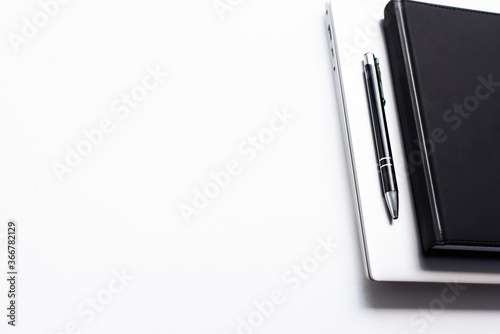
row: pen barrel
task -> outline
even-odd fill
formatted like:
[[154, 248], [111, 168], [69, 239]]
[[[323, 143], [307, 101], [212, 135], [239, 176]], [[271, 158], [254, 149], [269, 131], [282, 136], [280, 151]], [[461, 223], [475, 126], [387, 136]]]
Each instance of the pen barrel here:
[[370, 106], [370, 111], [373, 129], [373, 133], [375, 140], [378, 161], [381, 175], [382, 185], [384, 192], [385, 193], [389, 191], [397, 190], [396, 176], [393, 161], [391, 148], [385, 115], [383, 95], [381, 91], [380, 83], [375, 66], [370, 64], [365, 64], [365, 77], [366, 85]]

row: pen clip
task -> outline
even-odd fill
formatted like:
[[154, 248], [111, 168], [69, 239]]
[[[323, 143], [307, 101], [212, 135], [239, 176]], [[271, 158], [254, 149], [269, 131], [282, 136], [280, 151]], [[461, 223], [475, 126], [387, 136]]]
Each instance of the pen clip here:
[[382, 105], [385, 106], [386, 102], [384, 95], [382, 83], [381, 76], [380, 68], [379, 59], [374, 57], [375, 59], [375, 66], [377, 74], [379, 87], [381, 97]]

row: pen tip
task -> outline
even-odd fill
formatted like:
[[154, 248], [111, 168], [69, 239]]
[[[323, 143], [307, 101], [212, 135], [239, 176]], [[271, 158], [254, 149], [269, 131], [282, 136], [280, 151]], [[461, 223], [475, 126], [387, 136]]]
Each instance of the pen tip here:
[[392, 218], [394, 220], [398, 218], [398, 195], [397, 191], [390, 191], [385, 193], [385, 197], [387, 205], [388, 208]]

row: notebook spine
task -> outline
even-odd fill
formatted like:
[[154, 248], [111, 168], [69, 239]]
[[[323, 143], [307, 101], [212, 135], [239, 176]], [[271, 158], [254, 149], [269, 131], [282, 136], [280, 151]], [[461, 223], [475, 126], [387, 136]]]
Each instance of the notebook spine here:
[[429, 159], [425, 145], [425, 133], [419, 105], [417, 88], [414, 76], [404, 12], [405, 1], [393, 0], [387, 4], [384, 13], [384, 27], [389, 53], [392, 73], [398, 108], [403, 134], [403, 139], [408, 163], [413, 195], [422, 242], [426, 252], [431, 251], [433, 246], [444, 244], [443, 232], [441, 227], [432, 178]]

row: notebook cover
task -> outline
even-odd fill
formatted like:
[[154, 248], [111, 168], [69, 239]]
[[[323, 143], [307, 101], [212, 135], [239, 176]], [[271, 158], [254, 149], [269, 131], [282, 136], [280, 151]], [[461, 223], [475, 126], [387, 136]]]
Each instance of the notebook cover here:
[[500, 252], [500, 129], [500, 40], [497, 36], [500, 29], [500, 14], [401, 0], [389, 2], [385, 9], [384, 24], [408, 164], [422, 242], [426, 253], [466, 251]]

